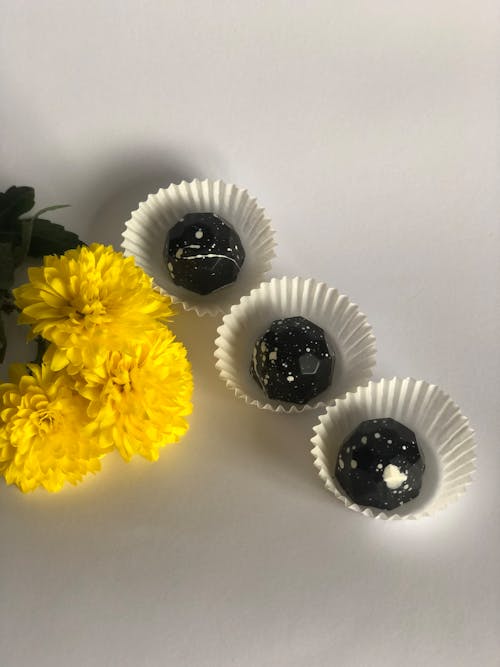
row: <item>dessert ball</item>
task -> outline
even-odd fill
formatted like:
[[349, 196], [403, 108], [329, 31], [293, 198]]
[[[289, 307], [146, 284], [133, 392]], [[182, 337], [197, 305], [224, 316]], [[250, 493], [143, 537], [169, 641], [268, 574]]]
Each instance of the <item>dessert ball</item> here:
[[306, 403], [330, 385], [334, 365], [335, 355], [329, 349], [324, 332], [319, 326], [300, 316], [274, 320], [269, 328], [255, 342], [250, 368], [251, 375], [269, 398], [299, 404]]
[[234, 282], [237, 278], [245, 258], [245, 253], [238, 234], [229, 223], [214, 213], [208, 212], [197, 212], [187, 214], [170, 229], [165, 246], [164, 255], [170, 277], [175, 284], [198, 294], [205, 295], [220, 289]]
[[364, 421], [344, 440], [338, 455], [335, 472], [335, 476], [349, 498], [357, 504], [388, 510], [394, 509], [418, 496], [421, 488], [425, 465], [414, 433], [404, 425], [391, 418], [381, 418]]

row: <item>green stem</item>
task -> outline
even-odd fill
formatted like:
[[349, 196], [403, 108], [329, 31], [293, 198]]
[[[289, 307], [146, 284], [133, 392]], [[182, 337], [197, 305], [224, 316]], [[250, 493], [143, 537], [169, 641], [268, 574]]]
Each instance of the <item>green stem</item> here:
[[42, 363], [43, 357], [49, 345], [48, 341], [47, 341], [40, 336], [37, 336], [35, 340], [37, 347], [37, 354], [35, 360], [32, 362], [39, 365]]

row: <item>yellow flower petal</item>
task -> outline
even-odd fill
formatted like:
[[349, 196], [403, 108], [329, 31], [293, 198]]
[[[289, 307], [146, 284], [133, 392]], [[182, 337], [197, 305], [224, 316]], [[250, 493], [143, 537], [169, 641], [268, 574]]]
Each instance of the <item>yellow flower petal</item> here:
[[45, 365], [29, 364], [17, 383], [0, 383], [0, 470], [4, 475], [7, 483], [16, 485], [25, 493], [41, 486], [53, 492], [61, 489], [65, 482], [76, 484], [89, 472], [96, 472], [100, 466], [100, 459], [105, 452], [96, 440], [89, 440], [85, 432], [85, 427], [88, 423], [87, 410], [88, 402], [74, 390], [73, 380], [64, 372], [55, 373]]
[[76, 385], [81, 394], [90, 401], [88, 413], [92, 420], [87, 430], [95, 436], [98, 432], [101, 443], [114, 444], [124, 459], [128, 461], [137, 454], [151, 460], [156, 460], [162, 447], [169, 443], [177, 442], [188, 428], [187, 417], [192, 411], [191, 397], [193, 386], [192, 374], [184, 346], [175, 340], [172, 333], [165, 327], [158, 326], [154, 331], [145, 332], [141, 338], [129, 344], [126, 351], [110, 350], [99, 367], [83, 367]]
[[62, 350], [55, 345], [50, 345], [46, 351], [44, 355], [44, 361], [48, 366], [51, 370], [56, 372], [64, 369], [68, 365], [69, 361], [68, 357], [64, 350]]
[[43, 267], [29, 269], [30, 282], [14, 290], [15, 302], [21, 310], [18, 322], [31, 325], [33, 335], [37, 334], [65, 349], [71, 359], [71, 351], [75, 348], [83, 352], [73, 355], [82, 365], [97, 346], [105, 345], [110, 347], [170, 317], [172, 313], [170, 300], [152, 289], [152, 279], [136, 266], [133, 257], [125, 258], [110, 247], [94, 244], [89, 247], [83, 247], [68, 251], [62, 256], [45, 256]]

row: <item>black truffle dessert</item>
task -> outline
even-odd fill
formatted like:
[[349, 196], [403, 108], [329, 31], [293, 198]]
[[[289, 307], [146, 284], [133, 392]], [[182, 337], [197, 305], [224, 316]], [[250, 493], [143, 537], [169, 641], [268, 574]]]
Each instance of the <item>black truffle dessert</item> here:
[[206, 295], [235, 282], [245, 259], [245, 252], [238, 234], [226, 220], [211, 212], [196, 212], [187, 214], [170, 229], [164, 248], [164, 255], [170, 277], [175, 284], [196, 293]]
[[329, 349], [324, 332], [320, 327], [303, 317], [297, 316], [273, 321], [269, 328], [255, 342], [250, 368], [251, 375], [269, 398], [299, 404], [306, 403], [330, 385], [335, 359], [335, 355]]
[[417, 497], [420, 492], [425, 465], [414, 433], [404, 425], [391, 418], [382, 418], [364, 421], [345, 439], [338, 454], [335, 475], [339, 483], [353, 502], [362, 505], [388, 510], [392, 510]]

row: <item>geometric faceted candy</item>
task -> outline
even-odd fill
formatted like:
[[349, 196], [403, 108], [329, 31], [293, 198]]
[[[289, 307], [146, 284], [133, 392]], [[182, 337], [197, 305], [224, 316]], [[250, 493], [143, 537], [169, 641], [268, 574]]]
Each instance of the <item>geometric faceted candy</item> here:
[[254, 346], [250, 369], [251, 375], [269, 398], [303, 405], [330, 385], [335, 359], [335, 355], [329, 349], [322, 329], [305, 318], [298, 316], [274, 321], [262, 336], [258, 338]]
[[414, 434], [410, 429], [390, 417], [363, 421], [344, 441], [338, 455], [335, 473], [336, 478], [351, 500], [361, 505], [391, 510], [417, 497], [420, 492], [425, 465]]
[[209, 212], [196, 212], [187, 214], [170, 229], [164, 248], [164, 256], [170, 277], [175, 284], [198, 294], [205, 295], [231, 284], [236, 280], [245, 258], [245, 253], [239, 236], [229, 223], [216, 214]]

